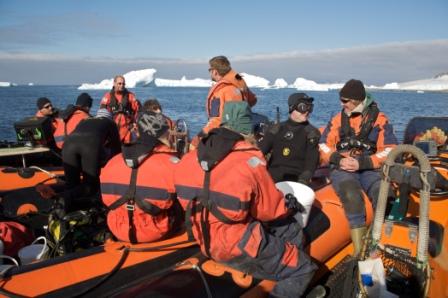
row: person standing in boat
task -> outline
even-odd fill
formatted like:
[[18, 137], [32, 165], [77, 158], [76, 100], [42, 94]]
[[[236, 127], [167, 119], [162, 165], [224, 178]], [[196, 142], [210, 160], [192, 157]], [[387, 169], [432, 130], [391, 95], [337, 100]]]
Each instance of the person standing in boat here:
[[288, 97], [289, 115], [288, 120], [278, 124], [273, 125], [266, 133], [260, 143], [259, 146], [264, 155], [270, 154], [268, 169], [272, 177], [275, 182], [286, 181], [290, 181], [299, 182], [308, 185], [310, 182], [319, 162], [319, 151], [318, 146], [320, 135], [320, 131], [309, 123], [309, 117], [313, 110], [313, 98], [304, 93], [293, 93]]
[[[248, 103], [241, 102], [227, 102], [224, 107], [222, 122], [222, 127], [213, 129], [200, 142], [197, 149], [186, 154], [176, 168], [175, 175], [175, 183], [179, 201], [186, 212], [185, 222], [190, 238], [194, 237], [201, 247], [202, 253], [214, 260], [262, 279], [276, 280], [277, 283], [271, 294], [277, 297], [300, 297], [307, 287], [317, 268], [308, 255], [302, 250], [302, 228], [291, 215], [297, 210], [296, 200], [286, 199], [276, 187], [266, 168], [266, 162], [261, 151], [256, 147], [252, 132], [251, 112]], [[281, 219], [283, 224], [272, 225], [268, 224]]]
[[120, 141], [125, 144], [130, 143], [131, 141], [132, 132], [135, 128], [135, 121], [139, 109], [139, 105], [134, 94], [125, 88], [125, 78], [121, 75], [117, 75], [114, 79], [112, 90], [104, 95], [100, 103], [100, 108], [106, 108], [113, 114], [113, 118], [118, 127], [120, 136]]
[[366, 213], [362, 190], [366, 193], [375, 208], [378, 197], [381, 177], [379, 168], [386, 159], [388, 154], [398, 143], [393, 131], [393, 128], [385, 114], [379, 111], [378, 105], [374, 102], [371, 96], [366, 93], [363, 83], [359, 80], [350, 79], [339, 92], [342, 111], [332, 118], [323, 132], [320, 141], [319, 147], [322, 161], [330, 165], [331, 170], [330, 177], [334, 188], [341, 200], [351, 229], [351, 235], [354, 246], [354, 254], [357, 255], [361, 249], [362, 239], [366, 232]]
[[169, 146], [168, 137], [169, 127], [165, 117], [159, 113], [155, 113], [151, 111], [143, 111], [139, 116], [137, 123], [139, 136], [135, 143], [123, 146], [123, 154], [115, 156], [106, 166], [101, 173], [101, 182], [102, 200], [108, 209], [107, 221], [109, 228], [117, 239], [133, 243], [151, 242], [165, 238], [179, 229], [183, 217], [182, 210], [176, 198], [174, 183], [174, 167], [179, 161], [175, 153]]
[[208, 122], [192, 143], [197, 144], [199, 139], [207, 134], [211, 129], [219, 127], [221, 123], [223, 108], [226, 102], [235, 101], [247, 101], [250, 107], [255, 105], [257, 101], [255, 94], [251, 92], [242, 76], [233, 70], [229, 61], [226, 56], [217, 56], [209, 59], [209, 69], [208, 69], [212, 81], [216, 82], [210, 89], [207, 97], [206, 108], [208, 118]]
[[[99, 176], [102, 168], [110, 158], [121, 152], [121, 145], [117, 128], [112, 119], [112, 114], [106, 109], [98, 109], [96, 117], [88, 118], [80, 122], [73, 132], [66, 137], [62, 152], [63, 165], [66, 183], [66, 191], [63, 196], [68, 206], [67, 209], [80, 208], [88, 207], [99, 203], [100, 180]], [[84, 197], [86, 201], [81, 200]]]
[[67, 108], [59, 113], [59, 118], [63, 121], [58, 126], [54, 134], [56, 144], [61, 150], [63, 145], [65, 137], [71, 133], [81, 121], [92, 116], [89, 114], [92, 104], [93, 100], [88, 93], [81, 93], [77, 98], [75, 105], [68, 105]]

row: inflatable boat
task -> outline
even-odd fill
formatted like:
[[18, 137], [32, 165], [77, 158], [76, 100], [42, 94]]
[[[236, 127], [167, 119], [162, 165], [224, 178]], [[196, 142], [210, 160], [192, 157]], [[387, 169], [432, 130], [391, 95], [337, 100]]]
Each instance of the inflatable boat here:
[[[448, 152], [446, 144], [446, 133], [448, 129], [448, 118], [416, 118], [408, 126], [409, 142], [392, 151], [384, 167], [378, 206], [375, 215], [369, 200], [364, 197], [368, 224], [372, 223], [359, 259], [352, 257], [353, 247], [350, 241], [350, 231], [342, 205], [328, 181], [325, 169], [319, 170], [313, 179], [315, 198], [304, 232], [306, 240], [305, 249], [320, 267], [309, 289], [310, 296], [318, 286], [325, 290], [315, 297], [377, 297], [372, 293], [373, 286], [365, 281], [358, 269], [358, 262], [373, 259], [379, 260], [384, 268], [384, 283], [374, 283], [382, 292], [403, 297], [448, 297], [448, 220], [445, 213], [448, 208], [448, 189], [437, 188], [437, 178], [448, 180]], [[18, 297], [80, 297], [234, 297], [266, 297], [275, 285], [274, 281], [256, 279], [251, 276], [210, 260], [201, 255], [198, 246], [188, 240], [185, 234], [181, 233], [169, 239], [149, 244], [132, 245], [128, 243], [109, 241], [101, 246], [18, 267], [13, 266], [4, 272], [0, 280], [0, 295]], [[388, 200], [389, 189], [397, 194], [395, 201]], [[418, 179], [409, 179], [409, 173], [417, 175]], [[440, 139], [437, 134], [441, 131], [445, 134]], [[406, 183], [408, 188], [400, 187]]]

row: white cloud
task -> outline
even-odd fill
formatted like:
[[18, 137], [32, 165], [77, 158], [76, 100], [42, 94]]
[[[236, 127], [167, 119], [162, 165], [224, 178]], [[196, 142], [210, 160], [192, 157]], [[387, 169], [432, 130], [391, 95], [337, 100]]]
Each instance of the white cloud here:
[[[279, 78], [292, 82], [297, 78], [301, 77], [318, 82], [344, 82], [351, 78], [360, 79], [367, 84], [382, 85], [389, 82], [411, 81], [427, 77], [433, 77], [435, 74], [448, 71], [448, 40], [432, 40], [426, 41], [391, 43], [380, 45], [310, 51], [291, 52], [228, 57], [236, 71], [255, 74], [269, 81]], [[96, 57], [80, 57], [48, 53], [0, 52], [0, 80], [5, 81], [27, 82], [31, 81], [41, 84], [70, 84], [88, 80], [98, 80], [108, 74], [123, 73], [132, 69], [156, 68], [162, 77], [180, 77], [186, 74], [190, 77], [207, 77], [208, 59], [211, 57], [194, 59], [170, 59], [141, 57], [137, 58]], [[68, 68], [76, 71], [67, 72]]]

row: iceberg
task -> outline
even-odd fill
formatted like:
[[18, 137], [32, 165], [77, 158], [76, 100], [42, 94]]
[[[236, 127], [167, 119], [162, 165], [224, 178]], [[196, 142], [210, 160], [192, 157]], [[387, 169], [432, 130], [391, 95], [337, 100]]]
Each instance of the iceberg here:
[[262, 77], [257, 76], [245, 73], [240, 73], [241, 77], [242, 76], [246, 83], [249, 88], [269, 88], [270, 84], [270, 81]]
[[[214, 83], [209, 79], [205, 79], [199, 78], [189, 79], [184, 75], [178, 80], [155, 78], [156, 69], [151, 68], [147, 69], [137, 70], [124, 74], [126, 81], [126, 86], [129, 88], [152, 85], [158, 87], [210, 87]], [[277, 89], [284, 88], [293, 88], [303, 91], [322, 91], [337, 90], [342, 88], [345, 83], [320, 83], [301, 77], [297, 77], [293, 83], [289, 85], [284, 78], [277, 78], [272, 85], [270, 81], [262, 77], [242, 72], [241, 74], [249, 88], [262, 88], [266, 89], [273, 88]], [[365, 85], [366, 89], [387, 90], [433, 91], [448, 91], [448, 73], [442, 73], [433, 78], [399, 83], [397, 82], [388, 83], [383, 86]], [[112, 89], [113, 84], [113, 79], [105, 79], [98, 83], [84, 83], [77, 89], [82, 90]], [[0, 82], [0, 87], [7, 87], [14, 86], [14, 83], [6, 82]], [[27, 85], [32, 86], [33, 82]]]
[[28, 86], [34, 86], [34, 83], [30, 82], [29, 84], [28, 82]]
[[306, 78], [299, 77], [288, 87], [299, 89], [297, 90], [310, 91], [328, 91], [334, 89], [338, 89], [342, 88], [344, 84], [340, 83], [326, 84], [321, 84], [315, 82], [315, 81], [304, 79]]
[[183, 77], [179, 80], [171, 80], [167, 79], [157, 78], [154, 80], [154, 84], [158, 87], [209, 87], [212, 85], [212, 81], [210, 80], [203, 79], [197, 78], [190, 80], [185, 77], [187, 76], [181, 76]]
[[13, 86], [12, 83], [8, 82], [0, 82], [0, 87], [9, 87]]
[[430, 79], [425, 79], [406, 82], [400, 83], [395, 82], [393, 83], [386, 84], [380, 89], [391, 90], [401, 90], [424, 91], [448, 91], [448, 74], [442, 74]]
[[272, 86], [272, 88], [286, 88], [288, 87], [288, 83], [282, 78], [277, 78]]
[[[127, 73], [123, 75], [125, 79], [127, 88], [134, 88], [138, 86], [145, 86], [151, 83], [154, 79], [154, 74], [158, 71], [152, 68], [150, 69], [145, 69], [132, 71]], [[98, 83], [94, 83], [92, 84], [88, 83], [84, 83], [78, 87], [78, 90], [102, 90], [106, 89], [107, 90], [112, 88], [113, 84], [113, 78], [109, 79], [105, 79]]]

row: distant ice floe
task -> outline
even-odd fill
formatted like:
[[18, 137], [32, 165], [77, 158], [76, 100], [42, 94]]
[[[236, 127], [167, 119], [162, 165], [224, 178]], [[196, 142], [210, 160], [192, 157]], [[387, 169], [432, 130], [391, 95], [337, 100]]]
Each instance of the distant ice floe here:
[[[145, 86], [150, 84], [154, 79], [154, 75], [157, 70], [152, 68], [150, 69], [145, 69], [132, 71], [127, 73], [123, 75], [125, 79], [127, 88], [134, 88], [140, 86]], [[88, 83], [84, 83], [77, 88], [80, 90], [92, 90], [111, 89], [113, 85], [113, 78], [103, 80], [99, 83], [94, 83], [92, 84]]]
[[34, 86], [34, 83], [30, 82], [29, 84], [28, 82], [28, 86]]
[[305, 79], [305, 78], [298, 77], [289, 87], [299, 89], [297, 90], [310, 91], [327, 91], [331, 89], [338, 89], [342, 88], [343, 84], [342, 83], [332, 84], [321, 84], [317, 83], [314, 81]]
[[380, 89], [393, 90], [408, 90], [423, 91], [421, 92], [428, 91], [439, 91], [448, 90], [448, 74], [443, 74], [445, 75], [438, 76], [434, 78], [406, 82], [400, 83], [395, 82], [393, 83], [386, 84]]
[[9, 82], [0, 82], [0, 87], [9, 87], [13, 86], [13, 84]]
[[157, 78], [153, 81], [157, 87], [209, 87], [212, 85], [212, 81], [210, 80], [203, 79], [197, 78], [189, 80], [184, 76], [179, 80], [173, 80]]
[[277, 78], [272, 86], [272, 88], [278, 88], [276, 89], [283, 88], [287, 88], [288, 86], [288, 85], [287, 81], [282, 78], [278, 78], [278, 80]]
[[[179, 80], [155, 78], [156, 69], [147, 69], [132, 71], [125, 74], [126, 86], [129, 88], [152, 85], [158, 87], [209, 87], [214, 83], [209, 79], [196, 78], [194, 79], [187, 79], [185, 75]], [[271, 88], [294, 88], [301, 91], [322, 91], [337, 90], [343, 87], [344, 83], [320, 83], [301, 77], [297, 77], [293, 83], [289, 85], [283, 78], [279, 78], [272, 84], [266, 78], [242, 72], [241, 74], [249, 88], [262, 88], [266, 89]], [[422, 92], [427, 91], [448, 91], [448, 74], [441, 74], [434, 78], [400, 83], [395, 82], [386, 84], [384, 86], [366, 85], [365, 87], [369, 89], [384, 90], [409, 90]], [[81, 90], [98, 89], [111, 89], [113, 84], [113, 79], [106, 79], [98, 83], [93, 84], [85, 83], [77, 88]], [[0, 87], [8, 87], [14, 85], [8, 82], [0, 82]]]
[[257, 76], [249, 74], [243, 72], [239, 74], [242, 76], [246, 83], [249, 88], [268, 88], [270, 85], [270, 81], [262, 77]]

